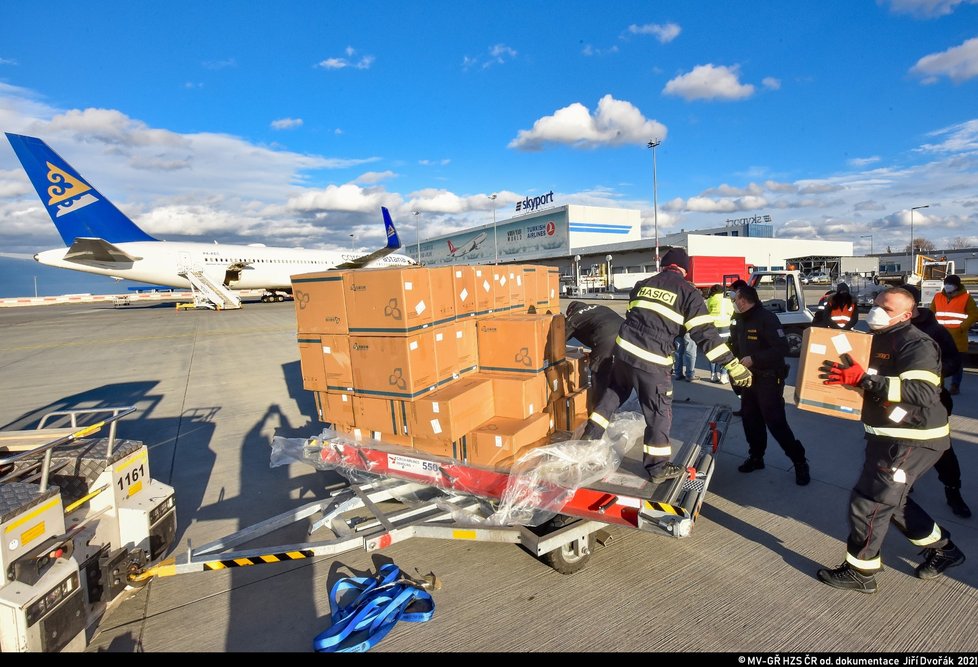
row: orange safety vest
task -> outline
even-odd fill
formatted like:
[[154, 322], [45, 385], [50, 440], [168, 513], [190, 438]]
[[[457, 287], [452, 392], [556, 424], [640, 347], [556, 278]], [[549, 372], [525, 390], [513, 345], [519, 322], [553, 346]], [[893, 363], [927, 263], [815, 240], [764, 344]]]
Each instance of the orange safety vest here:
[[853, 304], [846, 307], [837, 307], [832, 309], [830, 317], [833, 324], [839, 328], [844, 328], [848, 325], [852, 318], [855, 310], [855, 305]]
[[934, 299], [935, 313], [936, 320], [943, 326], [949, 329], [955, 329], [960, 328], [967, 318], [967, 303], [969, 295], [967, 291], [963, 291], [951, 297], [942, 291], [935, 295]]

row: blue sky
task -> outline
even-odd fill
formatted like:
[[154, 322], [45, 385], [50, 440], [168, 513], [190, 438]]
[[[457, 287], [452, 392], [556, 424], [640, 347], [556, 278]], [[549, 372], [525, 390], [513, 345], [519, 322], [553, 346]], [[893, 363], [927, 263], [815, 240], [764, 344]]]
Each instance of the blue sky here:
[[[893, 0], [705, 2], [186, 2], [180, 0], [159, 4], [99, 1], [65, 6], [8, 1], [0, 14], [0, 130], [40, 136], [143, 228], [159, 238], [337, 248], [381, 243], [380, 205], [390, 206], [405, 241], [413, 243], [418, 220], [423, 237], [492, 221], [489, 194], [496, 193], [497, 220], [513, 215], [516, 200], [554, 190], [556, 203], [639, 208], [646, 235], [652, 235], [652, 137], [663, 141], [657, 150], [659, 233], [721, 225], [726, 219], [771, 214], [777, 236], [853, 241], [858, 251], [878, 250], [909, 242], [910, 206], [931, 205], [915, 213], [915, 232], [940, 244], [978, 243], [978, 0]], [[62, 245], [6, 141], [0, 141], [0, 253], [29, 253]]]

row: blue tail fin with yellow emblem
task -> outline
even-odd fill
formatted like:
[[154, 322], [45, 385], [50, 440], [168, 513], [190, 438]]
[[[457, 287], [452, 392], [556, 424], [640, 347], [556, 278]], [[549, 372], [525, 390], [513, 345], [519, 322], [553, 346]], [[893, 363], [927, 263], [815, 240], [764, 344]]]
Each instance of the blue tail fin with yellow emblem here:
[[9, 141], [66, 245], [70, 246], [76, 238], [97, 238], [113, 243], [141, 241], [155, 241], [86, 181], [64, 160], [41, 139], [6, 132]]

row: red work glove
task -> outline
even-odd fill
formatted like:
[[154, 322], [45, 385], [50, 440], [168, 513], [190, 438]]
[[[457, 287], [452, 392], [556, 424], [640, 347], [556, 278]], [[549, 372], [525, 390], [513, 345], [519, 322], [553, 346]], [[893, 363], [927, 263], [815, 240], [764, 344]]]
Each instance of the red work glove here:
[[819, 370], [821, 371], [819, 378], [823, 379], [823, 384], [828, 385], [836, 385], [859, 386], [860, 382], [865, 374], [865, 370], [860, 365], [854, 361], [847, 352], [841, 356], [842, 363], [825, 360]]

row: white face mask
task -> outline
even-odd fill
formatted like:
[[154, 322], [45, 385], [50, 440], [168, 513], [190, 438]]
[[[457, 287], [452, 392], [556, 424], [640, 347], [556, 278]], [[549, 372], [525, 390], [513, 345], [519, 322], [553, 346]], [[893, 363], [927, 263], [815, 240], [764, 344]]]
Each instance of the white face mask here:
[[944, 284], [943, 289], [946, 294], [950, 294], [952, 293], [956, 290], [956, 286], [955, 286], [951, 284]]
[[892, 319], [882, 307], [878, 306], [874, 306], [869, 311], [866, 320], [868, 327], [874, 331], [883, 329], [888, 327]]

